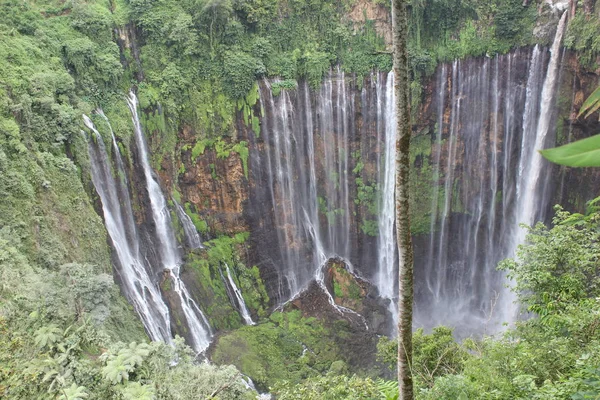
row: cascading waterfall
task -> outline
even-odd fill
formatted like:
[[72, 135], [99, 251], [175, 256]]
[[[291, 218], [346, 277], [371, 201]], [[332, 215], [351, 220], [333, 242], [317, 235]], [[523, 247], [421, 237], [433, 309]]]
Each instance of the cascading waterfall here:
[[191, 345], [196, 351], [203, 351], [209, 346], [212, 335], [211, 328], [204, 314], [192, 298], [180, 277], [180, 271], [181, 261], [166, 202], [159, 185], [155, 179], [149, 163], [148, 153], [137, 111], [137, 98], [132, 90], [126, 100], [131, 112], [135, 139], [139, 153], [140, 162], [143, 170], [155, 225], [157, 240], [156, 244], [160, 254], [163, 268], [168, 272], [173, 284], [172, 289], [178, 296], [189, 330]]
[[177, 201], [173, 199], [175, 205], [177, 216], [183, 228], [187, 244], [190, 249], [195, 249], [204, 248], [199, 234], [193, 222], [189, 216], [182, 207]]
[[[440, 168], [442, 148], [443, 141], [442, 136], [444, 129], [444, 121], [445, 87], [447, 76], [447, 65], [443, 63], [439, 69], [437, 81], [438, 92], [437, 97], [437, 115], [435, 141], [433, 150], [435, 155], [433, 161], [434, 170], [432, 179], [434, 183], [439, 182], [440, 176]], [[433, 192], [431, 206], [430, 232], [435, 232], [439, 206], [440, 191], [439, 184], [433, 186]], [[429, 252], [428, 256], [429, 264], [427, 267], [429, 271], [433, 271], [433, 265], [436, 235], [430, 235]], [[428, 275], [426, 282], [429, 292], [434, 294], [434, 286], [437, 286], [437, 282], [432, 280], [432, 276]]]
[[[503, 234], [510, 232], [505, 226], [511, 217], [500, 213], [511, 210], [510, 204], [515, 202], [511, 191], [515, 184], [514, 158], [511, 154], [515, 139], [523, 133], [519, 126], [522, 121], [515, 114], [524, 112], [523, 95], [515, 78], [514, 69], [524, 67], [515, 63], [524, 58], [505, 55], [492, 58], [453, 61], [449, 72], [445, 65], [439, 68], [437, 104], [438, 130], [436, 140], [437, 151], [433, 157], [432, 228], [426, 260], [416, 259], [416, 294], [415, 324], [429, 328], [441, 324], [457, 327], [458, 335], [475, 331], [495, 331], [500, 325], [496, 304], [505, 300], [498, 298], [504, 283], [503, 275], [495, 270], [496, 264], [508, 254]], [[530, 74], [537, 76], [543, 73], [543, 65], [529, 62]], [[448, 72], [451, 78], [449, 86], [445, 84]], [[536, 59], [537, 49], [531, 56]], [[502, 206], [497, 203], [503, 197]]]
[[[441, 324], [455, 326], [460, 336], [474, 331], [493, 333], [512, 318], [508, 310], [513, 299], [505, 288], [505, 275], [495, 269], [498, 262], [514, 253], [515, 226], [524, 220], [517, 214], [525, 212], [522, 193], [527, 192], [534, 199], [528, 204], [548, 205], [548, 194], [530, 182], [539, 181], [540, 167], [529, 164], [550, 134], [549, 122], [553, 108], [552, 87], [556, 86], [559, 45], [565, 23], [561, 17], [551, 55], [539, 46], [492, 57], [459, 60], [439, 66], [436, 91], [431, 107], [437, 114], [430, 159], [431, 191], [424, 194], [431, 205], [430, 235], [417, 251], [415, 324], [428, 328]], [[392, 74], [374, 74], [357, 97], [350, 88], [350, 83], [339, 70], [326, 78], [318, 90], [312, 92], [304, 82], [295, 90], [283, 90], [275, 97], [270, 87], [278, 82], [262, 81], [260, 87], [262, 152], [258, 154], [261, 176], [266, 176], [267, 213], [271, 212], [280, 259], [271, 261], [278, 271], [280, 303], [294, 296], [312, 280], [323, 283], [322, 268], [331, 257], [355, 261], [361, 257], [352, 251], [355, 246], [364, 246], [355, 217], [360, 210], [350, 199], [357, 199], [353, 168], [359, 163], [348, 157], [359, 149], [376, 166], [375, 177], [379, 194], [377, 232], [373, 254], [377, 261], [375, 270], [361, 263], [363, 270], [379, 288], [380, 295], [391, 300], [390, 311], [395, 314], [397, 249], [394, 234], [394, 177], [395, 143]], [[359, 129], [367, 135], [376, 132], [376, 145], [367, 137], [357, 137], [351, 122], [358, 110], [363, 114]], [[529, 221], [544, 219], [544, 214], [531, 209]], [[358, 108], [354, 104], [355, 98], [362, 102]]]
[[[566, 23], [566, 13], [561, 17], [550, 53], [539, 46], [498, 56], [454, 61], [439, 67], [431, 108], [437, 116], [432, 138], [431, 166], [432, 188], [425, 199], [431, 206], [430, 234], [422, 244], [421, 257], [416, 259], [415, 325], [429, 328], [442, 323], [469, 331], [497, 331], [502, 323], [515, 317], [514, 296], [505, 288], [506, 278], [494, 268], [501, 259], [512, 255], [526, 233], [517, 224], [530, 224], [545, 217], [540, 206], [549, 203], [542, 182], [544, 163], [536, 150], [545, 147], [552, 133], [551, 120], [560, 61], [560, 46]], [[372, 245], [373, 267], [361, 265], [378, 288], [381, 296], [390, 300], [389, 310], [396, 318], [397, 274], [397, 254], [394, 228], [395, 128], [393, 74], [372, 74], [369, 81], [376, 94], [363, 87], [359, 97], [353, 94], [352, 82], [339, 69], [329, 75], [319, 89], [311, 91], [305, 81], [295, 90], [280, 89], [276, 96], [271, 89], [279, 81], [260, 81], [261, 135], [257, 145], [265, 186], [267, 212], [272, 214], [278, 257], [271, 261], [277, 270], [279, 304], [295, 296], [314, 280], [328, 293], [330, 303], [341, 312], [352, 312], [337, 305], [326, 289], [324, 268], [330, 258], [340, 258], [352, 269], [352, 261], [358, 260], [356, 246]], [[171, 341], [169, 310], [162, 297], [150, 262], [142, 258], [123, 162], [112, 130], [112, 156], [107, 151], [100, 135], [88, 117], [83, 118], [94, 137], [89, 143], [93, 182], [100, 197], [106, 224], [118, 261], [117, 269], [125, 291], [153, 340]], [[150, 165], [147, 147], [140, 124], [136, 96], [132, 91], [127, 100], [132, 116], [141, 171], [145, 179], [155, 236], [153, 243], [166, 278], [172, 280], [172, 298], [180, 303], [194, 349], [203, 351], [212, 338], [211, 326], [179, 277], [182, 261], [165, 198]], [[356, 155], [371, 158], [365, 162], [377, 184], [377, 238], [367, 238], [354, 217], [364, 205], [357, 205]], [[174, 209], [182, 225], [188, 249], [202, 248], [201, 238], [182, 206], [175, 201]], [[222, 276], [245, 324], [254, 324], [227, 264]], [[376, 145], [367, 144], [354, 130], [363, 128], [353, 122], [361, 112], [361, 123], [368, 123], [365, 110], [376, 108]], [[100, 109], [97, 113], [110, 125]]]
[[[261, 82], [261, 107], [265, 113], [262, 120], [261, 130], [266, 147], [265, 152], [268, 182], [282, 263], [280, 274], [279, 297], [281, 301], [294, 297], [313, 279], [318, 277], [321, 268], [330, 257], [349, 258], [350, 214], [349, 187], [348, 180], [350, 120], [352, 113], [352, 103], [348, 101], [346, 93], [346, 81], [343, 74], [339, 73], [333, 78], [327, 79], [313, 102], [306, 82], [295, 91], [282, 90], [278, 96], [273, 96], [270, 81]], [[316, 171], [324, 171], [324, 176], [317, 176]]]
[[320, 90], [312, 95], [306, 81], [295, 91], [283, 90], [275, 97], [270, 87], [278, 82], [262, 81], [260, 87], [261, 95], [259, 99], [264, 114], [261, 123], [261, 132], [265, 145], [262, 165], [265, 169], [281, 261], [279, 268], [279, 302], [283, 303], [299, 294], [313, 279], [322, 288], [330, 303], [338, 312], [352, 315], [366, 326], [364, 319], [352, 310], [337, 305], [326, 287], [324, 270], [330, 258], [342, 259], [352, 273], [353, 268], [350, 259], [351, 214], [350, 187], [350, 143], [354, 133], [351, 122], [354, 111], [354, 102], [348, 95], [348, 82], [342, 72], [338, 70], [325, 81]]
[[380, 295], [385, 298], [390, 299], [389, 308], [396, 326], [398, 313], [397, 308], [397, 283], [397, 243], [395, 239], [395, 171], [396, 149], [396, 120], [393, 71], [389, 71], [385, 84], [385, 93], [381, 95], [384, 79], [378, 79], [377, 85], [378, 99], [378, 104], [381, 109], [382, 97], [384, 101], [383, 112], [383, 123], [379, 124], [378, 129], [384, 130], [382, 135], [378, 130], [378, 136], [383, 136], [382, 140], [384, 144], [384, 162], [377, 164], [380, 168], [379, 175], [379, 182], [382, 194], [379, 208], [378, 231], [378, 267], [375, 282], [380, 291]]
[[[553, 104], [556, 85], [556, 80], [559, 68], [558, 62], [560, 58], [560, 46], [566, 24], [567, 12], [563, 12], [563, 14], [558, 25], [553, 44], [550, 50], [551, 56], [548, 67], [546, 76], [542, 88], [540, 109], [535, 131], [534, 141], [532, 146], [533, 150], [524, 161], [525, 167], [519, 171], [520, 175], [520, 191], [518, 194], [518, 212], [517, 223], [525, 223], [530, 224], [535, 222], [535, 211], [537, 208], [537, 187], [544, 162], [543, 157], [536, 151], [545, 147], [548, 133], [550, 129], [550, 115]], [[521, 243], [525, 235], [521, 234], [518, 241]]]
[[255, 325], [255, 323], [252, 319], [249, 311], [246, 305], [242, 295], [233, 278], [231, 274], [229, 266], [225, 263], [227, 279], [226, 285], [228, 284], [233, 296], [232, 300], [235, 304], [236, 308], [239, 310], [240, 314], [246, 325]]
[[[548, 61], [547, 52], [537, 46], [526, 55], [524, 50], [489, 58], [453, 61], [451, 73], [443, 65], [438, 69], [437, 118], [438, 123], [433, 155], [432, 232], [425, 260], [416, 259], [416, 326], [431, 327], [440, 324], [455, 326], [459, 335], [480, 332], [496, 332], [503, 322], [512, 322], [516, 316], [513, 294], [505, 288], [506, 278], [495, 268], [499, 261], [514, 254], [515, 248], [525, 237], [516, 230], [519, 223], [532, 223], [545, 217], [541, 211], [549, 201], [541, 183], [542, 159], [536, 150], [544, 147], [549, 136], [560, 53], [559, 48], [565, 24], [565, 14], [560, 21]], [[446, 85], [447, 73], [451, 76], [450, 85]], [[527, 77], [526, 82], [518, 79], [518, 75]]]
[[124, 177], [125, 173], [119, 149], [111, 130], [113, 146], [113, 156], [116, 161], [117, 171], [113, 175], [109, 157], [104, 144], [103, 139], [90, 119], [85, 114], [83, 118], [86, 126], [95, 136], [88, 141], [88, 148], [90, 157], [92, 182], [101, 200], [105, 224], [119, 262], [116, 267], [124, 292], [140, 317], [148, 334], [152, 340], [171, 343], [172, 338], [170, 326], [169, 311], [161, 296], [158, 288], [149, 275], [150, 267], [146, 265], [139, 251], [139, 241], [133, 215], [128, 189], [126, 183], [114, 177]]
[[[545, 196], [543, 185], [540, 185], [541, 181], [542, 168], [548, 163], [536, 150], [546, 148], [550, 129], [551, 115], [554, 104], [555, 93], [559, 71], [560, 49], [565, 28], [568, 12], [564, 11], [560, 19], [552, 46], [550, 50], [550, 59], [542, 88], [538, 117], [536, 127], [531, 126], [531, 130], [524, 133], [532, 144], [532, 150], [527, 154], [527, 158], [522, 158], [520, 165], [525, 167], [519, 169], [519, 176], [517, 196], [517, 215], [514, 227], [516, 231], [512, 236], [511, 253], [515, 253], [517, 246], [525, 241], [526, 230], [519, 228], [519, 224], [523, 223], [531, 226], [542, 217], [539, 209], [541, 197]], [[511, 296], [505, 296], [511, 301], [505, 301], [501, 311], [505, 318], [512, 321], [517, 315], [518, 309], [515, 303], [515, 298], [511, 291]]]

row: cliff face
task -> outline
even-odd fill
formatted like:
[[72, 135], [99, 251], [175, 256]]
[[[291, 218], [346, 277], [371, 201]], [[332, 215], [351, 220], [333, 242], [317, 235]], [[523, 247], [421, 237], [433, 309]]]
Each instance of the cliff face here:
[[355, 2], [346, 16], [353, 24], [355, 31], [362, 29], [368, 23], [372, 24], [378, 36], [384, 39], [386, 48], [391, 49], [392, 45], [391, 15], [387, 7], [383, 4], [364, 0], [360, 0]]
[[[216, 150], [208, 149], [204, 154], [194, 157], [193, 150], [183, 150], [181, 154], [181, 163], [185, 168], [178, 176], [178, 186], [185, 201], [191, 203], [201, 216], [207, 217], [213, 230], [219, 232], [230, 234], [248, 231], [249, 227], [243, 216], [245, 205], [249, 197], [248, 180], [246, 179], [242, 160], [239, 154], [231, 151], [226, 157], [218, 156]], [[182, 147], [186, 145], [193, 146], [195, 137], [190, 128], [185, 126], [178, 141]], [[242, 130], [239, 134], [238, 138], [247, 138], [248, 134]]]
[[[194, 137], [188, 127], [181, 130], [179, 139], [184, 145], [177, 162], [183, 163], [176, 183], [183, 202], [192, 204], [215, 233], [250, 232], [247, 252], [243, 256], [245, 264], [258, 266], [273, 305], [285, 300], [309, 283], [326, 257], [342, 256], [363, 276], [375, 282], [381, 273], [381, 210], [386, 136], [390, 116], [386, 114], [388, 76], [373, 73], [360, 88], [353, 79], [334, 71], [316, 91], [302, 82], [294, 89], [279, 89], [276, 81], [259, 83], [260, 98], [247, 109], [236, 113], [236, 140], [248, 143], [248, 175], [246, 179], [242, 156], [232, 150], [226, 157], [209, 148], [193, 159]], [[431, 316], [430, 299], [447, 302], [453, 292], [460, 301], [458, 319], [469, 315], [484, 319], [502, 286], [502, 277], [493, 271], [496, 263], [509, 254], [509, 232], [514, 232], [519, 160], [533, 149], [523, 150], [526, 106], [532, 109], [532, 122], [538, 119], [540, 98], [527, 93], [534, 89], [539, 97], [550, 55], [540, 47], [537, 71], [532, 71], [533, 49], [524, 49], [493, 58], [468, 59], [440, 66], [424, 87], [424, 94], [415, 124], [413, 148], [413, 230], [415, 234], [418, 309], [421, 325], [458, 322]], [[575, 119], [576, 112], [598, 78], [580, 69], [574, 54], [563, 51], [552, 115], [551, 133], [546, 147], [600, 132], [597, 122]], [[596, 171], [567, 169], [546, 164], [539, 186], [538, 220], [545, 220], [553, 204], [560, 203], [578, 210], [596, 193], [599, 181]], [[260, 118], [260, 125], [248, 123], [251, 117]]]

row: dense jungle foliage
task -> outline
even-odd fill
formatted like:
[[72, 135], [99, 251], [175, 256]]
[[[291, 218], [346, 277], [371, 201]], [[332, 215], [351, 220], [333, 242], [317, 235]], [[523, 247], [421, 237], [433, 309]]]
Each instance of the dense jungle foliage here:
[[[395, 391], [392, 383], [376, 379], [384, 371], [350, 375], [330, 332], [317, 321], [290, 313], [268, 313], [269, 299], [256, 267], [241, 264], [244, 235], [213, 235], [205, 255], [189, 255], [191, 270], [208, 283], [222, 262], [229, 262], [250, 308], [263, 320], [256, 327], [239, 328], [214, 352], [215, 360], [236, 366], [217, 366], [195, 363], [195, 355], [177, 338], [174, 347], [148, 341], [141, 324], [114, 282], [107, 236], [89, 178], [89, 163], [81, 116], [101, 107], [109, 118], [127, 162], [132, 162], [128, 149], [132, 128], [123, 93], [137, 86], [146, 131], [150, 133], [154, 167], [176, 162], [177, 133], [184, 126], [194, 126], [194, 158], [210, 148], [226, 157], [232, 153], [248, 158], [248, 148], [235, 137], [234, 114], [256, 103], [256, 79], [280, 77], [279, 88], [292, 88], [303, 78], [314, 86], [335, 66], [360, 79], [374, 69], [389, 70], [392, 62], [384, 39], [378, 35], [374, 21], [357, 23], [347, 17], [360, 0], [65, 0], [0, 0], [0, 270], [0, 397], [12, 399], [177, 399], [200, 398], [243, 399], [256, 396], [242, 381], [242, 372], [283, 399], [374, 399]], [[597, 398], [600, 388], [598, 332], [597, 225], [600, 216], [592, 203], [588, 215], [571, 214], [558, 209], [553, 228], [534, 226], [517, 259], [501, 266], [516, 279], [522, 303], [535, 318], [525, 321], [499, 339], [468, 340], [458, 345], [447, 328], [438, 328], [431, 334], [415, 333], [416, 374], [422, 399], [574, 399]], [[432, 73], [438, 61], [471, 55], [491, 54], [534, 43], [535, 5], [523, 6], [521, 0], [413, 0], [410, 36], [413, 104], [421, 101], [421, 79]], [[597, 18], [578, 14], [570, 25], [566, 43], [593, 64], [600, 49]], [[210, 324], [226, 330], [241, 327], [239, 316], [224, 302], [224, 287], [218, 283], [202, 289], [212, 293]], [[382, 364], [393, 364], [394, 344], [383, 339], [379, 347]], [[185, 204], [200, 232], [210, 228]], [[101, 134], [108, 135], [108, 127], [97, 120]], [[370, 1], [385, 10], [388, 2]], [[241, 342], [247, 351], [236, 357]], [[312, 349], [306, 356], [303, 345]]]

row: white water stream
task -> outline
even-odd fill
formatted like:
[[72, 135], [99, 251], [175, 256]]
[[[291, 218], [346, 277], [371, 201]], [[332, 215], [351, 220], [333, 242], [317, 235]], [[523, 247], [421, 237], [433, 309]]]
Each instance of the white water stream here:
[[139, 241], [133, 217], [129, 194], [126, 183], [114, 177], [125, 176], [119, 149], [113, 136], [113, 154], [117, 161], [117, 173], [113, 175], [109, 156], [102, 138], [90, 118], [84, 114], [83, 118], [86, 126], [94, 136], [88, 139], [88, 146], [91, 164], [92, 181], [101, 200], [105, 223], [114, 249], [119, 262], [115, 267], [125, 293], [139, 315], [149, 336], [153, 340], [171, 343], [172, 339], [170, 324], [169, 311], [160, 294], [158, 287], [150, 276], [151, 268], [146, 264], [139, 251]]
[[150, 201], [157, 239], [156, 245], [161, 256], [163, 268], [169, 272], [169, 277], [172, 281], [172, 289], [179, 297], [182, 310], [186, 319], [193, 348], [199, 352], [205, 350], [208, 346], [212, 337], [212, 332], [209, 324], [204, 314], [192, 298], [180, 277], [180, 267], [182, 262], [179, 253], [172, 226], [169, 212], [166, 202], [159, 185], [155, 178], [149, 163], [148, 153], [137, 111], [138, 103], [134, 93], [130, 92], [127, 101], [132, 117], [135, 139], [139, 153], [139, 159], [146, 181], [146, 185]]

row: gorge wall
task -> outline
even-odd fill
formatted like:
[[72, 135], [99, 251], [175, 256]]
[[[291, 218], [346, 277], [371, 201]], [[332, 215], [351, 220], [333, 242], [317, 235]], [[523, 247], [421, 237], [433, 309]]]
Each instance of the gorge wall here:
[[[250, 232], [242, 258], [246, 265], [257, 265], [273, 306], [282, 303], [308, 285], [329, 257], [344, 257], [358, 274], [377, 284], [382, 272], [382, 238], [389, 243], [382, 228], [385, 195], [386, 137], [392, 116], [386, 108], [390, 103], [387, 73], [373, 73], [361, 83], [338, 71], [332, 71], [319, 88], [313, 90], [305, 81], [290, 89], [278, 87], [279, 81], [259, 81], [256, 98], [237, 114], [237, 141], [247, 142], [247, 161], [234, 150], [224, 156], [207, 147], [203, 154], [193, 157], [194, 141], [183, 128], [180, 157], [185, 167], [172, 181], [187, 208], [207, 220], [212, 234]], [[417, 112], [413, 150], [413, 232], [415, 236], [417, 326], [431, 327], [441, 323], [464, 328], [463, 334], [496, 330], [504, 319], [501, 308], [504, 279], [494, 266], [514, 250], [513, 236], [518, 235], [518, 186], [526, 173], [523, 162], [533, 156], [543, 86], [550, 58], [549, 48], [517, 49], [506, 55], [462, 60], [440, 65], [426, 86], [422, 106]], [[587, 136], [596, 132], [597, 123], [577, 120], [574, 115], [597, 78], [581, 69], [572, 53], [560, 50], [555, 92], [549, 114], [550, 130], [545, 147]], [[585, 201], [595, 196], [600, 180], [593, 170], [576, 170], [545, 164], [536, 191], [535, 217], [531, 221], [545, 221], [554, 203], [581, 210]], [[393, 282], [388, 286], [379, 285], [380, 292], [395, 293]]]

